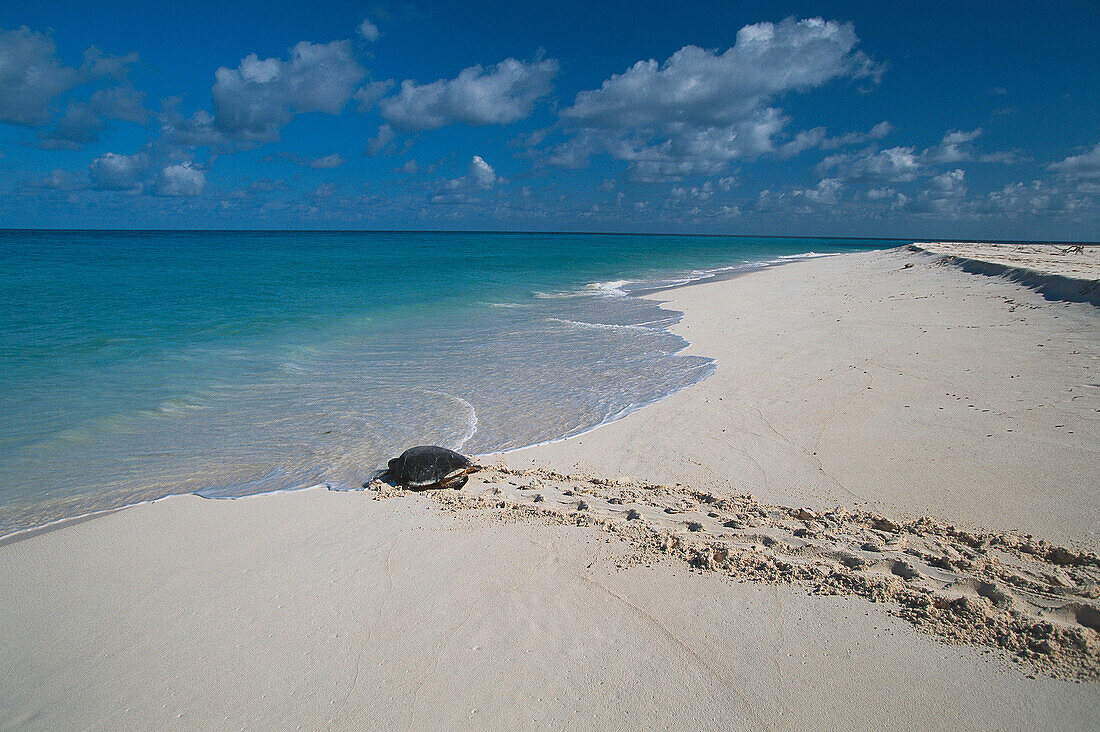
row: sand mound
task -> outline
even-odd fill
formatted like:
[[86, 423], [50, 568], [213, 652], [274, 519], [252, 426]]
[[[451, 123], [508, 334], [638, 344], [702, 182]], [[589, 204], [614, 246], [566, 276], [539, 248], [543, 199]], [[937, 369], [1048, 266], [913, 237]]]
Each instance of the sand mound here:
[[[978, 644], [1007, 650], [1029, 675], [1038, 669], [1059, 678], [1100, 679], [1100, 561], [1095, 554], [1076, 552], [1024, 534], [963, 532], [932, 517], [900, 522], [873, 513], [836, 510], [821, 512], [759, 503], [749, 495], [722, 497], [684, 487], [606, 480], [583, 475], [563, 475], [542, 469], [519, 471], [497, 466], [479, 473], [463, 491], [439, 491], [432, 494], [446, 510], [478, 510], [499, 520], [598, 526], [633, 545], [632, 564], [645, 563], [666, 556], [686, 561], [696, 570], [720, 572], [742, 581], [805, 584], [813, 593], [854, 595], [888, 604], [889, 611], [948, 642]], [[378, 483], [372, 485], [377, 498], [396, 497], [407, 493]]]

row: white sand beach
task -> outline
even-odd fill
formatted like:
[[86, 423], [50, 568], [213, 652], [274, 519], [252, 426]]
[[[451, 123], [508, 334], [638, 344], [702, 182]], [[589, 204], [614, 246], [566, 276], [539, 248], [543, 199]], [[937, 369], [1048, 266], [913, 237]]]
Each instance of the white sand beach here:
[[1094, 729], [1100, 721], [1100, 584], [1100, 310], [1088, 303], [1052, 300], [1009, 278], [970, 273], [938, 254], [901, 249], [813, 259], [659, 294], [685, 316], [675, 330], [691, 342], [690, 352], [716, 359], [717, 371], [702, 383], [579, 437], [496, 456], [459, 492], [309, 490], [221, 502], [180, 495], [0, 545], [0, 727], [46, 729], [221, 728], [609, 728], [794, 729], [821, 728]]
[[1034, 271], [1040, 274], [1049, 274], [1094, 282], [1100, 279], [1100, 261], [1097, 245], [1065, 244], [1034, 244], [967, 242], [916, 242], [914, 247], [936, 254], [963, 259], [967, 259]]

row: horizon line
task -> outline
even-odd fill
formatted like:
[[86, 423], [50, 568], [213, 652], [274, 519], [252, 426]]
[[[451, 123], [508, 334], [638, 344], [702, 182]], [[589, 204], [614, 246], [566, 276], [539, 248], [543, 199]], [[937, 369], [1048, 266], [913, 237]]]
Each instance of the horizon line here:
[[27, 232], [96, 233], [242, 233], [246, 234], [303, 233], [416, 234], [486, 234], [509, 235], [577, 235], [600, 236], [656, 236], [679, 237], [834, 240], [839, 241], [937, 241], [957, 243], [973, 242], [1015, 244], [1077, 244], [1093, 246], [1100, 245], [1100, 241], [1086, 240], [1037, 239], [1000, 239], [980, 237], [954, 238], [935, 236], [920, 237], [902, 236], [832, 236], [810, 235], [689, 233], [647, 232], [603, 232], [555, 230], [399, 229], [318, 229], [296, 228], [274, 229], [190, 229], [184, 228], [172, 229], [158, 228], [148, 229], [132, 228], [0, 227], [0, 233]]

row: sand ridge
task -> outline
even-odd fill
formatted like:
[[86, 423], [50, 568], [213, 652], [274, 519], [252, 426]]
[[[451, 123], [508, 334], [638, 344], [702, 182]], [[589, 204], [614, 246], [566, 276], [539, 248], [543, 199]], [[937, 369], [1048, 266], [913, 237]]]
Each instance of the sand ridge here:
[[[1012, 532], [968, 532], [931, 517], [898, 521], [867, 511], [820, 511], [760, 503], [750, 495], [720, 496], [681, 485], [656, 485], [541, 469], [512, 469], [501, 463], [480, 472], [460, 491], [442, 490], [429, 492], [446, 511], [477, 510], [497, 519], [598, 527], [628, 543], [634, 549], [628, 564], [646, 564], [665, 556], [687, 562], [695, 569], [722, 573], [740, 581], [805, 585], [812, 593], [853, 595], [888, 605], [889, 611], [949, 643], [968, 643], [1003, 649], [1030, 675], [1039, 670], [1057, 678], [1100, 680], [1100, 560], [1094, 552], [1080, 552]], [[378, 499], [409, 495], [377, 480], [369, 485]]]
[[1083, 280], [1100, 280], [1100, 244], [1066, 244], [971, 242], [914, 242], [913, 248], [945, 257], [987, 262], [1011, 268], [1027, 269], [1038, 273], [1054, 275]]

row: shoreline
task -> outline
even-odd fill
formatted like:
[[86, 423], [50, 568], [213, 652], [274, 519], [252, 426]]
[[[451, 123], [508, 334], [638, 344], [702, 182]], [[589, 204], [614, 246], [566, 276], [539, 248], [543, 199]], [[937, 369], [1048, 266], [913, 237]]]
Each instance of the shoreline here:
[[[1041, 295], [1049, 301], [1082, 302], [1100, 306], [1100, 283], [1059, 271], [1044, 271], [1030, 262], [997, 261], [993, 258], [980, 259], [966, 255], [976, 247], [997, 246], [1010, 250], [1000, 255], [1007, 258], [1015, 255], [1017, 250], [1039, 248], [1054, 245], [1032, 245], [1019, 242], [967, 242], [959, 241], [915, 242], [898, 248], [872, 251], [885, 252], [906, 250], [924, 255], [973, 275], [978, 274], [996, 278], [1000, 277]], [[40, 525], [15, 530], [0, 537], [1, 546], [140, 506], [157, 503], [173, 497], [191, 495], [211, 501], [232, 501], [266, 495], [278, 495], [322, 488], [338, 492], [358, 492], [367, 488], [337, 489], [325, 482], [298, 487], [287, 487], [236, 496], [205, 496], [199, 491], [166, 494], [160, 497], [81, 513], [52, 520]], [[631, 291], [624, 296], [651, 300], [664, 309], [683, 316], [685, 312], [665, 305], [676, 301], [661, 295], [695, 287], [736, 280], [751, 274], [815, 259], [852, 255], [860, 252], [824, 253], [807, 252], [774, 260], [741, 263], [747, 268], [739, 271], [735, 265], [707, 272], [700, 278], [668, 286]], [[694, 343], [677, 330], [677, 322], [664, 329], [683, 338], [685, 346], [675, 353], [694, 355], [710, 359], [712, 369], [699, 380], [640, 404], [633, 405], [591, 426], [547, 440], [499, 451], [490, 451], [470, 456], [483, 459], [503, 458], [530, 450], [569, 442], [611, 425], [687, 390], [695, 388], [713, 375], [718, 361], [702, 352], [693, 353]]]
[[[988, 332], [999, 357], [1014, 357], [1002, 363], [989, 364], [999, 372], [1014, 369], [1013, 373], [998, 373], [997, 378], [1004, 386], [988, 387], [988, 396], [994, 403], [978, 406], [962, 401], [966, 394], [956, 393], [959, 380], [965, 379], [967, 386], [976, 391], [987, 388], [974, 370], [962, 366], [941, 377], [942, 394], [936, 398], [935, 412], [929, 404], [922, 415], [927, 420], [910, 424], [908, 428], [918, 434], [927, 431], [929, 422], [946, 419], [945, 426], [959, 428], [952, 420], [960, 418], [972, 443], [968, 459], [956, 454], [956, 459], [963, 459], [964, 476], [979, 480], [992, 469], [998, 475], [1003, 472], [985, 458], [986, 440], [993, 438], [1004, 455], [997, 456], [1015, 460], [1015, 467], [1040, 484], [1050, 484], [1054, 477], [1043, 473], [1034, 466], [1054, 461], [1026, 448], [1026, 459], [1022, 454], [1012, 457], [1012, 448], [1024, 449], [1023, 434], [1014, 427], [1000, 426], [1001, 434], [1014, 437], [1014, 442], [1006, 444], [989, 431], [989, 423], [976, 415], [996, 413], [998, 406], [1005, 419], [1014, 420], [1011, 403], [1017, 401], [1013, 391], [1024, 384], [1016, 379], [1030, 379], [1036, 395], [1036, 408], [1051, 409], [1042, 405], [1043, 401], [1063, 398], [1050, 393], [1067, 374], [1027, 374], [1032, 354], [1017, 351], [1014, 337], [994, 337], [997, 329], [1017, 329], [1026, 317], [1020, 313], [1034, 313], [1036, 318], [1030, 329], [1043, 351], [1034, 351], [1047, 364], [1060, 358], [1076, 360], [1077, 391], [1072, 398], [1073, 403], [1083, 399], [1100, 404], [1100, 397], [1087, 386], [1090, 382], [1085, 376], [1090, 366], [1086, 351], [1067, 346], [1058, 349], [1059, 356], [1050, 349], [1059, 331], [1064, 330], [1065, 318], [1072, 314], [1078, 319], [1074, 327], [1086, 329], [1072, 334], [1075, 345], [1088, 346], [1088, 336], [1082, 335], [1095, 326], [1096, 309], [1089, 305], [1046, 300], [1034, 290], [997, 277], [977, 277], [958, 266], [942, 267], [935, 257], [914, 253], [904, 248], [852, 254], [837, 258], [827, 258], [815, 269], [831, 268], [836, 281], [829, 281], [833, 292], [832, 306], [843, 308], [847, 323], [835, 318], [840, 325], [836, 335], [827, 333], [834, 319], [822, 317], [826, 311], [818, 310], [818, 320], [815, 324], [824, 332], [814, 332], [813, 327], [793, 317], [784, 322], [786, 327], [800, 329], [796, 337], [788, 330], [781, 337], [802, 339], [798, 347], [782, 356], [790, 369], [791, 388], [814, 392], [817, 378], [839, 382], [836, 395], [826, 394], [830, 400], [847, 393], [850, 400], [869, 399], [868, 405], [881, 413], [868, 418], [868, 422], [881, 421], [885, 427], [909, 405], [877, 400], [872, 394], [874, 377], [849, 362], [850, 353], [836, 353], [825, 363], [826, 371], [811, 377], [808, 369], [799, 370], [798, 359], [813, 359], [815, 351], [810, 339], [835, 340], [857, 346], [873, 346], [860, 331], [864, 328], [883, 327], [889, 323], [878, 321], [861, 326], [857, 310], [843, 304], [847, 298], [858, 297], [883, 303], [897, 297], [896, 283], [881, 283], [880, 291], [866, 296], [846, 292], [849, 288], [843, 277], [848, 275], [843, 264], [837, 265], [837, 260], [847, 263], [876, 257], [896, 261], [896, 267], [888, 267], [890, 278], [899, 279], [918, 272], [929, 292], [911, 295], [933, 304], [925, 306], [930, 310], [920, 316], [928, 321], [897, 326], [893, 342], [885, 343], [894, 349], [903, 348], [910, 338], [929, 340], [929, 331], [936, 318], [959, 318], [951, 313], [952, 307], [967, 305], [946, 303], [937, 311], [932, 296], [941, 297], [947, 292], [946, 287], [958, 288], [965, 299], [983, 307], [982, 317], [996, 317], [998, 322], [976, 332]], [[927, 495], [927, 485], [915, 485], [901, 472], [881, 463], [875, 466], [881, 473], [866, 468], [856, 473], [865, 488], [855, 494], [818, 461], [812, 440], [805, 446], [798, 446], [785, 435], [776, 431], [776, 423], [761, 415], [739, 414], [737, 427], [744, 431], [750, 424], [756, 450], [769, 449], [778, 477], [769, 485], [768, 472], [746, 454], [742, 460], [726, 461], [720, 470], [699, 468], [698, 463], [708, 463], [708, 452], [683, 440], [671, 448], [655, 435], [679, 429], [708, 437], [714, 449], [722, 444], [722, 436], [706, 432], [705, 425], [728, 410], [712, 405], [730, 390], [759, 400], [761, 389], [767, 388], [763, 378], [765, 365], [741, 352], [758, 347], [772, 349], [772, 338], [781, 336], [755, 323], [752, 343], [742, 343], [732, 349], [728, 346], [733, 326], [720, 333], [713, 332], [723, 322], [712, 315], [693, 323], [686, 317], [672, 329], [691, 343], [687, 353], [715, 358], [721, 371], [744, 369], [755, 377], [751, 386], [739, 387], [735, 381], [727, 378], [720, 389], [714, 375], [693, 387], [707, 394], [685, 398], [685, 392], [680, 392], [647, 408], [645, 418], [639, 418], [637, 412], [622, 420], [600, 428], [601, 434], [617, 424], [616, 434], [601, 438], [585, 446], [581, 440], [559, 442], [554, 449], [530, 448], [517, 460], [517, 453], [509, 453], [506, 462], [516, 468], [570, 466], [607, 477], [641, 477], [662, 482], [690, 482], [701, 488], [720, 491], [747, 492], [770, 502], [826, 508], [849, 504], [911, 517], [921, 512]], [[961, 495], [955, 495], [957, 505], [938, 515], [977, 528], [1017, 530], [1080, 546], [1099, 547], [1100, 543], [1100, 516], [1094, 503], [1081, 498], [1094, 495], [1096, 487], [1090, 483], [1090, 472], [1084, 466], [1100, 470], [1100, 455], [1076, 430], [1074, 453], [1077, 466], [1072, 482], [1081, 492], [1074, 501], [1082, 513], [1066, 509], [1059, 520], [1049, 519], [1036, 524], [1033, 520], [1044, 513], [1041, 502], [1027, 499], [1030, 488], [1018, 475], [1013, 480], [1017, 487], [1014, 496], [1035, 509], [1011, 512], [1007, 522], [1000, 502], [983, 498], [981, 506]], [[931, 360], [931, 354], [925, 351], [921, 367], [925, 372], [911, 377], [904, 375], [906, 367], [901, 363], [879, 366], [890, 388], [907, 388], [906, 400], [918, 406], [927, 399], [928, 377], [941, 368], [940, 363], [951, 359], [954, 352], [955, 331], [973, 330], [960, 321], [946, 324], [941, 329], [936, 361]], [[714, 288], [680, 288], [681, 300], [673, 299], [671, 307], [688, 313], [708, 309], [709, 302], [745, 296], [734, 288], [716, 284]], [[805, 421], [805, 415], [799, 413], [801, 406], [787, 402], [782, 404], [782, 417], [791, 422], [792, 429], [819, 430], [825, 428], [824, 415], [817, 425], [798, 424]], [[884, 478], [896, 480], [911, 490], [914, 499], [908, 501], [901, 495], [906, 489], [898, 488], [890, 492], [890, 501], [876, 494], [872, 484]], [[954, 441], [938, 441], [933, 439], [924, 446], [929, 455], [935, 456], [937, 451], [958, 453], [961, 431]], [[874, 450], [900, 450], [883, 437], [875, 437], [873, 423], [865, 426], [873, 432], [859, 436], [870, 441]], [[755, 278], [738, 279], [739, 284], [751, 283], [755, 285], [751, 294], [761, 302], [768, 297], [768, 289], [759, 275]], [[723, 316], [739, 319], [739, 323], [767, 317], [765, 309], [758, 308], [751, 312], [741, 309]], [[864, 462], [858, 453], [837, 444], [844, 451], [831, 456], [839, 468], [843, 462], [856, 464]], [[781, 270], [786, 273], [784, 286], [790, 286], [799, 268], [807, 269], [809, 263], [797, 263]], [[784, 464], [793, 446], [803, 457], [798, 469]], [[888, 426], [897, 445], [913, 436], [900, 431], [901, 425]], [[763, 478], [745, 482], [728, 475], [758, 472]], [[634, 456], [626, 458], [618, 457], [617, 443], [629, 444]], [[694, 409], [699, 401], [712, 403], [708, 414], [698, 414]], [[924, 471], [917, 457], [909, 454], [908, 458], [913, 471]], [[1053, 472], [1060, 477], [1066, 477], [1065, 465], [1052, 464]], [[1063, 526], [1086, 526], [1086, 531], [1063, 530]], [[940, 273], [949, 273], [950, 283], [939, 283]], [[1052, 416], [1048, 429], [1063, 429]], [[1069, 436], [1056, 433], [1049, 438], [1058, 442]], [[738, 338], [744, 337], [744, 326], [739, 326]], [[874, 357], [875, 349], [868, 348], [865, 355]], [[630, 429], [625, 435], [622, 428], [625, 421]], [[695, 454], [677, 455], [678, 450]], [[1091, 428], [1100, 437], [1100, 433], [1093, 424]], [[890, 369], [898, 369], [891, 377]], [[908, 353], [911, 358], [921, 354]], [[1083, 520], [1083, 515], [1095, 521]], [[616, 457], [600, 459], [604, 455]], [[937, 414], [948, 410], [948, 415]], [[1057, 493], [1065, 492], [1051, 487]]]
[[[284, 487], [239, 495], [203, 495], [204, 488], [194, 491], [174, 492], [152, 498], [129, 502], [121, 505], [96, 508], [48, 520], [43, 523], [13, 530], [0, 536], [0, 546], [18, 541], [46, 532], [57, 530], [73, 524], [92, 520], [116, 512], [159, 501], [178, 495], [195, 495], [208, 500], [235, 500], [260, 495], [269, 495], [306, 490], [322, 486], [339, 491], [359, 491], [361, 487], [334, 488], [328, 481], [293, 487]], [[833, 253], [808, 252], [803, 254], [781, 256], [777, 258], [745, 262], [699, 272], [698, 276], [677, 284], [643, 288], [621, 293], [625, 297], [647, 299], [653, 301], [660, 307], [664, 301], [659, 294], [690, 286], [734, 279], [744, 275], [806, 260], [837, 255]], [[689, 383], [640, 403], [632, 404], [594, 424], [553, 438], [500, 451], [487, 451], [473, 456], [478, 457], [509, 453], [572, 439], [619, 420], [635, 412], [646, 408], [684, 389], [690, 388], [711, 375], [709, 371], [697, 381]], [[685, 340], [683, 347], [673, 355], [678, 355], [690, 350], [691, 344]], [[476, 433], [476, 429], [462, 440], [463, 445]], [[666, 309], [672, 314], [683, 316], [679, 310]], [[661, 329], [671, 332], [673, 326]], [[604, 281], [590, 284], [605, 285]], [[463, 401], [460, 397], [451, 397]]]
[[[1095, 574], [1100, 393], [1094, 389], [1100, 321], [1091, 305], [1052, 302], [1003, 278], [977, 277], [904, 249], [811, 260], [675, 290], [671, 305], [685, 314], [672, 329], [718, 365], [713, 376], [616, 421], [568, 439], [498, 455], [502, 466], [474, 475], [464, 490], [434, 492], [305, 490], [219, 502], [181, 494], [0, 546], [0, 580], [14, 591], [0, 609], [0, 653], [19, 671], [0, 681], [0, 726], [218, 726], [252, 724], [354, 727], [587, 725], [723, 727], [735, 718], [754, 728], [857, 727], [1089, 727], [1100, 714], [1097, 687], [1052, 677], [1046, 669], [1095, 668], [1094, 599], [1069, 607], [1067, 599]], [[1024, 630], [1008, 628], [1005, 643], [981, 635], [989, 619], [1005, 620], [1012, 607], [1039, 614]], [[928, 610], [926, 624], [905, 615], [925, 591], [966, 611]], [[1050, 661], [1029, 645], [1028, 628], [1052, 624]], [[1060, 660], [1079, 636], [1086, 640], [1084, 661]]]

